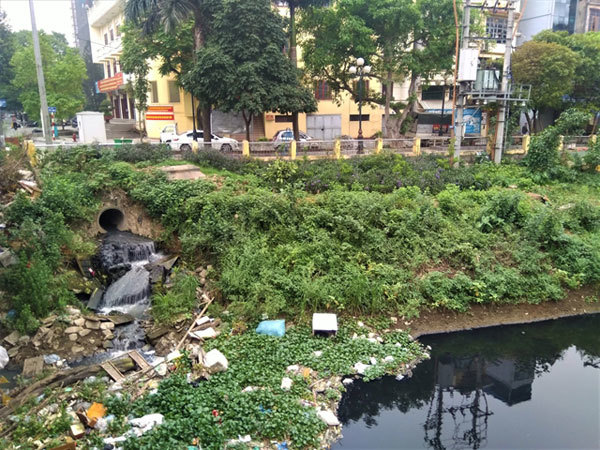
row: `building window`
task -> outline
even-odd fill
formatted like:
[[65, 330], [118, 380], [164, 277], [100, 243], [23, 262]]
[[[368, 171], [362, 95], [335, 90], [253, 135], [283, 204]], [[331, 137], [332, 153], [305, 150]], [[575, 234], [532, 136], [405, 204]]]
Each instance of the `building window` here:
[[120, 26], [120, 24], [117, 24], [115, 27], [116, 35], [118, 37], [122, 36], [121, 35]]
[[116, 59], [113, 63], [113, 71], [115, 75], [118, 73], [117, 66], [117, 62]]
[[[382, 84], [382, 88], [381, 93], [384, 98], [386, 97], [387, 86], [384, 81], [384, 84]], [[393, 97], [394, 89], [394, 84], [392, 81], [390, 88], [390, 94], [391, 100], [394, 100], [394, 95]]]
[[113, 40], [114, 42], [114, 34], [113, 29], [111, 29], [109, 30], [110, 36], [111, 43]]
[[104, 35], [104, 40], [106, 46], [108, 43], [108, 35], [106, 32]]
[[441, 100], [443, 99], [445, 87], [443, 86], [437, 86], [435, 85], [433, 86], [424, 87], [422, 91], [422, 100]]
[[157, 82], [155, 81], [150, 81], [151, 101], [153, 103], [159, 103], [158, 95]]
[[275, 122], [278, 123], [283, 123], [292, 122], [292, 115], [276, 115], [275, 118]]
[[486, 35], [493, 39], [495, 39], [498, 44], [505, 44], [507, 39], [507, 19], [505, 18], [492, 16], [486, 19]]
[[[350, 121], [353, 122], [358, 122], [360, 117], [359, 114], [351, 114], [350, 117]], [[362, 114], [362, 121], [370, 121], [370, 115], [368, 114]]]
[[110, 63], [107, 63], [106, 66], [106, 73], [107, 73], [106, 77], [109, 78], [111, 77], [111, 67]]
[[179, 103], [180, 101], [180, 95], [179, 88], [175, 81], [170, 80], [168, 81], [169, 101], [171, 103]]
[[330, 89], [327, 82], [322, 80], [314, 82], [314, 91], [315, 99], [320, 100], [329, 100], [332, 98]]
[[586, 31], [590, 31], [595, 32], [600, 31], [600, 9], [590, 9], [589, 16], [589, 21], [588, 30]]
[[[370, 87], [369, 80], [364, 80], [363, 78], [362, 84], [363, 92], [362, 90], [361, 96], [363, 99], [367, 97], [369, 93]], [[360, 83], [356, 79], [353, 83], [353, 90], [356, 94], [357, 99], [359, 95], [359, 88], [358, 84]]]

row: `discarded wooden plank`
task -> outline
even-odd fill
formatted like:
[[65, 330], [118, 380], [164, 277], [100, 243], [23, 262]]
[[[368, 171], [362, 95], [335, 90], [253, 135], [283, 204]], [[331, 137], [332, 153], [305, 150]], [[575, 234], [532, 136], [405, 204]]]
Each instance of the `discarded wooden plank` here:
[[204, 314], [212, 302], [214, 298], [210, 298], [205, 294], [203, 294], [203, 299], [204, 297], [207, 301], [207, 302], [205, 306], [202, 310], [193, 320], [190, 326], [179, 342], [175, 349], [175, 350], [179, 350], [185, 341], [189, 336], [188, 336], [190, 332], [194, 327], [198, 319], [200, 319]]
[[51, 449], [49, 450], [75, 450], [76, 448], [76, 443], [73, 441], [74, 442], [70, 442]]
[[215, 329], [221, 325], [221, 319], [218, 318], [213, 321], [204, 323], [195, 327], [192, 331], [193, 332], [204, 330], [210, 328], [215, 328]]
[[42, 372], [44, 362], [43, 360], [43, 356], [37, 356], [39, 357], [29, 358], [24, 361], [23, 371], [22, 372], [22, 376], [26, 378], [31, 378], [36, 376]]
[[124, 379], [124, 377], [122, 373], [115, 367], [111, 361], [107, 361], [101, 364], [102, 369], [106, 371], [107, 374], [117, 382], [123, 379]]
[[149, 342], [153, 344], [156, 340], [165, 335], [170, 331], [169, 327], [163, 326], [157, 326], [159, 327], [154, 327], [151, 329], [146, 333], [146, 337]]
[[128, 354], [139, 367], [141, 370], [145, 370], [149, 368], [150, 366], [147, 362], [143, 357], [143, 356], [139, 354], [137, 350], [133, 350], [128, 353]]
[[15, 330], [16, 331], [14, 331], [4, 338], [4, 341], [11, 345], [11, 346], [15, 346], [20, 336], [19, 332]]

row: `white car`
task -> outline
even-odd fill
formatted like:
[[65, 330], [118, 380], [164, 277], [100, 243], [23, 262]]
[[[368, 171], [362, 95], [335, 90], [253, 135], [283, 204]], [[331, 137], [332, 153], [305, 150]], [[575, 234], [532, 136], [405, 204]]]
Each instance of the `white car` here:
[[[188, 151], [192, 149], [193, 135], [193, 131], [189, 131], [172, 137], [169, 143], [170, 143], [171, 149], [175, 150]], [[234, 150], [238, 150], [238, 142], [234, 139], [223, 137], [213, 134], [212, 133], [211, 146], [213, 149], [220, 150], [227, 152]], [[202, 130], [197, 130], [196, 133], [198, 143], [200, 148], [202, 148], [204, 136]]]
[[163, 143], [170, 143], [173, 137], [177, 136], [177, 128], [176, 124], [169, 124], [171, 125], [166, 125], [163, 129], [160, 134], [160, 142]]

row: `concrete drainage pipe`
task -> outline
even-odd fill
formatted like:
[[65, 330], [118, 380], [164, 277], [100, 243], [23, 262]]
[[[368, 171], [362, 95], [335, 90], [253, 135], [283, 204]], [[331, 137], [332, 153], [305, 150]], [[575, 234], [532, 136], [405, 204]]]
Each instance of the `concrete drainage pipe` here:
[[98, 218], [98, 223], [101, 228], [105, 231], [114, 231], [118, 229], [123, 223], [125, 219], [124, 213], [120, 209], [114, 208], [108, 208], [101, 212]]

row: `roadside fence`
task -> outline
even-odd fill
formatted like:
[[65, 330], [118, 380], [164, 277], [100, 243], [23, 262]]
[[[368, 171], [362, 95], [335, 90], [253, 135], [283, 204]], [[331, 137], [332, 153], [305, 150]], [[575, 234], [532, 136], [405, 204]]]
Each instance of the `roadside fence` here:
[[[439, 136], [431, 135], [405, 138], [390, 139], [384, 138], [358, 140], [350, 139], [285, 141], [287, 142], [260, 141], [250, 142], [245, 140], [235, 145], [215, 143], [205, 143], [201, 141], [185, 144], [181, 149], [173, 151], [175, 156], [186, 150], [196, 151], [208, 148], [233, 157], [249, 157], [268, 160], [278, 158], [294, 160], [299, 158], [318, 159], [338, 159], [356, 156], [378, 154], [385, 151], [410, 156], [418, 156], [424, 154], [437, 154], [443, 156], [447, 156], [453, 140], [447, 136]], [[461, 156], [471, 156], [491, 150], [490, 140], [486, 137], [467, 137], [462, 140], [461, 151]], [[566, 138], [561, 138], [561, 149], [572, 151], [586, 151], [591, 142], [595, 142], [596, 136], [574, 136]], [[511, 155], [527, 155], [531, 139], [530, 135], [516, 135], [510, 137], [509, 144], [504, 153]], [[35, 146], [42, 154], [52, 149], [76, 147], [83, 144], [70, 142], [61, 144], [50, 144], [36, 143]], [[128, 144], [120, 142], [92, 144], [99, 147], [116, 147]], [[151, 145], [161, 145], [155, 142]]]

